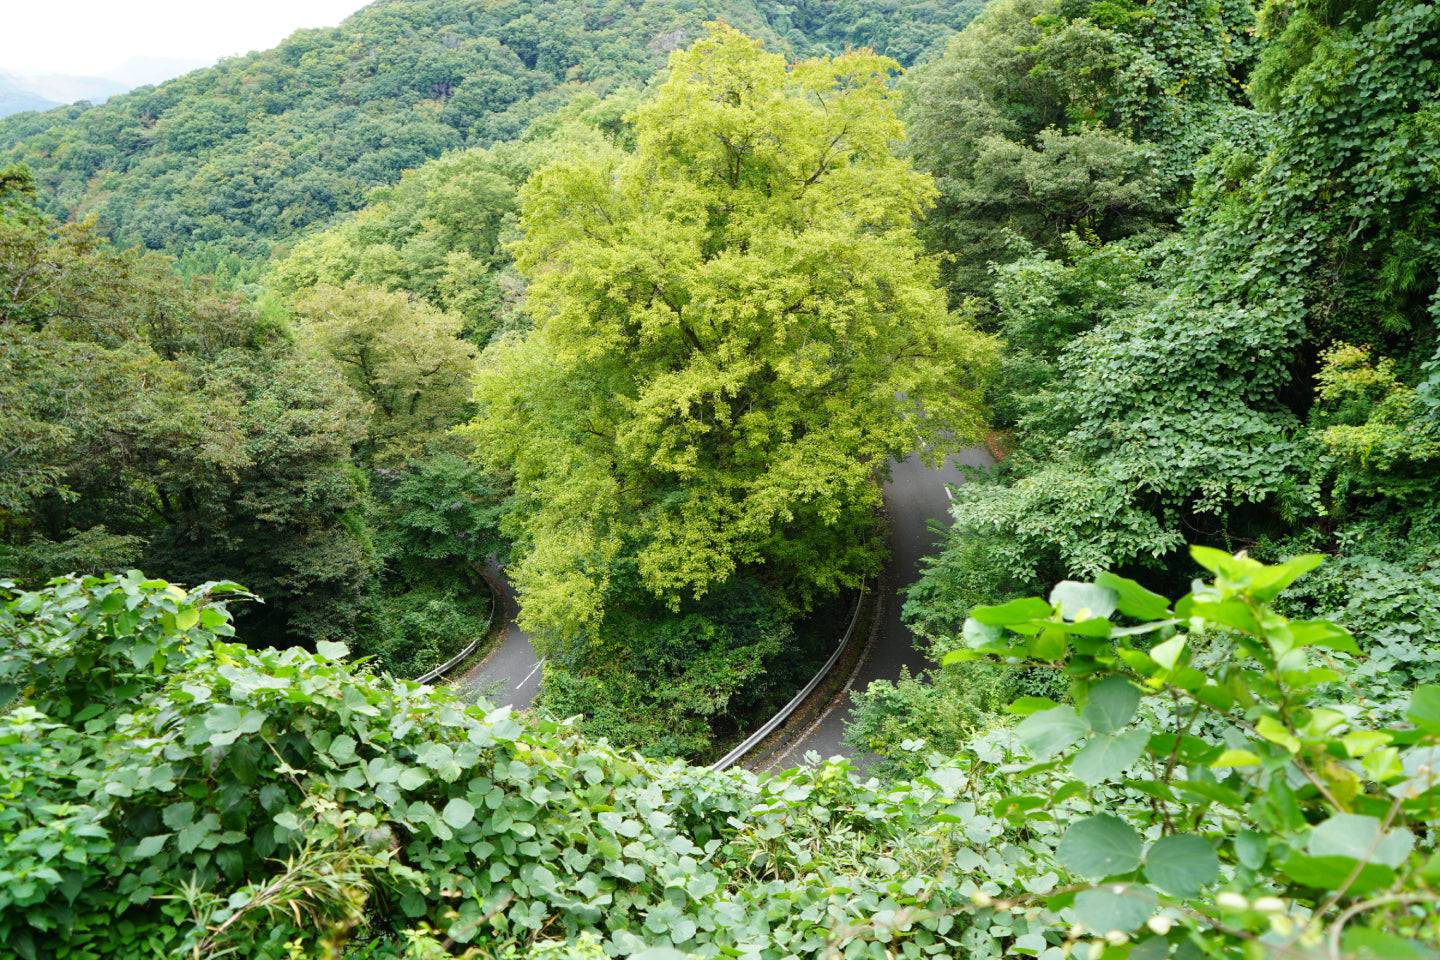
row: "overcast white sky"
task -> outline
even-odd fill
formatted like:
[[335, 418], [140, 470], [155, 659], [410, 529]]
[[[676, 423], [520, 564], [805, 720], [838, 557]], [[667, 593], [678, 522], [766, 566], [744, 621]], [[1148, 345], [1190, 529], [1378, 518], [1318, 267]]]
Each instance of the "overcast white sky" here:
[[112, 69], [134, 56], [210, 59], [273, 47], [297, 28], [334, 26], [369, 0], [128, 0], [2, 0], [6, 10], [0, 21], [0, 70], [28, 73], [66, 73], [91, 76]]

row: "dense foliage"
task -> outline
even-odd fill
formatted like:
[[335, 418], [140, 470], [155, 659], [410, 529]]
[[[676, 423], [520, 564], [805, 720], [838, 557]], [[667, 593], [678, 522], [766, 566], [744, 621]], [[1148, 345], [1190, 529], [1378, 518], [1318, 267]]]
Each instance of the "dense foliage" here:
[[[0, 575], [0, 694], [0, 948], [31, 960], [162, 956], [583, 958], [674, 948], [699, 956], [1365, 960], [1440, 955], [1436, 790], [1440, 788], [1440, 294], [1440, 6], [1415, 0], [996, 0], [965, 30], [976, 3], [599, 4], [419, 0], [370, 6], [345, 23], [112, 102], [0, 119], [0, 181]], [[882, 755], [874, 781], [822, 764], [762, 780], [632, 756], [596, 740], [700, 758], [807, 672], [797, 613], [875, 568], [879, 464], [929, 443], [934, 457], [989, 430], [1005, 462], [955, 492], [954, 528], [907, 599], [907, 616], [942, 668], [860, 694], [851, 743]], [[547, 661], [540, 708], [526, 721], [406, 681], [484, 629], [492, 614], [479, 572], [493, 557], [510, 564]], [[200, 587], [189, 590], [141, 575], [79, 576], [136, 565]]]
[[663, 67], [668, 53], [703, 34], [702, 23], [721, 17], [793, 56], [839, 53], [849, 44], [873, 45], [908, 64], [968, 22], [980, 0], [910, 4], [890, 0], [782, 5], [654, 0], [632, 5], [618, 0], [584, 6], [550, 0], [416, 0], [367, 6], [335, 28], [298, 31], [273, 50], [238, 56], [153, 88], [142, 88], [95, 107], [84, 104], [0, 119], [0, 163], [24, 162], [36, 170], [46, 212], [62, 221], [96, 213], [103, 235], [179, 255], [184, 269], [242, 281], [258, 280], [261, 266], [295, 234], [363, 206], [368, 191], [448, 151], [518, 138], [533, 121], [561, 106], [577, 93], [640, 85]]
[[483, 459], [514, 474], [517, 502], [510, 521], [520, 548], [514, 576], [523, 599], [522, 620], [565, 640], [599, 624], [616, 577], [674, 605], [744, 572], [760, 576], [794, 606], [858, 581], [876, 562], [866, 538], [878, 500], [874, 466], [927, 440], [937, 443], [930, 457], [977, 434], [979, 390], [994, 346], [946, 310], [932, 261], [922, 256], [909, 221], [931, 198], [929, 182], [892, 157], [889, 144], [900, 134], [886, 80], [895, 63], [864, 52], [787, 67], [739, 33], [719, 25], [708, 38], [672, 58], [670, 80], [638, 110], [636, 153], [616, 151], [545, 168], [524, 187], [517, 264], [531, 279], [527, 303], [536, 327], [493, 344], [483, 358], [475, 397], [481, 411], [468, 429]]
[[[957, 489], [954, 532], [908, 600], [907, 614], [938, 657], [956, 646], [967, 608], [1024, 594], [1051, 580], [1124, 566], [1178, 587], [1195, 573], [1181, 545], [1194, 540], [1275, 560], [1314, 549], [1340, 560], [1282, 601], [1287, 612], [1338, 619], [1388, 653], [1366, 679], [1377, 702], [1399, 704], [1431, 671], [1440, 543], [1434, 482], [1437, 420], [1437, 180], [1434, 164], [1440, 19], [1430, 3], [1266, 4], [1249, 39], [1218, 25], [1195, 34], [1183, 16], [1155, 17], [1156, 5], [995, 4], [913, 83], [914, 144], [949, 196], [968, 196], [1006, 170], [965, 149], [975, 139], [956, 136], [966, 118], [1008, 117], [1022, 134], [1027, 109], [1066, 113], [1054, 129], [1125, 135], [1150, 159], [1145, 183], [1179, 214], [1126, 224], [1098, 212], [1045, 227], [1027, 206], [992, 219], [964, 206], [981, 226], [1005, 232], [1003, 251], [965, 240], [960, 225], [947, 241], [959, 257], [953, 290], [1003, 336], [1002, 377], [993, 395], [997, 426], [1008, 431], [1009, 457], [988, 481]], [[967, 665], [934, 688], [913, 688], [907, 696], [935, 721], [901, 723], [878, 747], [911, 769], [901, 739], [956, 744], [944, 717], [969, 716], [980, 729], [996, 722], [983, 678], [969, 678]], [[1131, 87], [1135, 63], [1041, 56], [1084, 43], [1149, 50], [1192, 84]], [[1141, 140], [1122, 108], [1139, 90], [1168, 118]], [[1116, 184], [1102, 169], [1059, 176], [1073, 195], [1099, 195]], [[1025, 68], [1025, 77], [993, 83], [975, 52]], [[1235, 27], [1249, 22], [1243, 7], [1187, 5], [1191, 16], [1218, 16]], [[887, 711], [876, 699], [855, 735], [874, 744]], [[1074, 115], [1086, 89], [1103, 109], [1087, 120]], [[947, 211], [934, 229], [962, 223]]]
[[370, 553], [359, 533], [364, 487], [351, 462], [351, 449], [360, 438], [365, 408], [329, 366], [296, 350], [283, 329], [244, 304], [180, 282], [161, 258], [118, 249], [97, 236], [91, 223], [61, 227], [35, 210], [27, 171], [8, 167], [0, 203], [0, 427], [7, 449], [0, 487], [0, 563], [9, 575], [42, 579], [67, 571], [91, 571], [144, 562], [193, 580], [242, 576], [265, 593], [274, 635], [325, 636], [353, 621], [372, 569]]
[[231, 583], [186, 590], [140, 576], [58, 580], [42, 591], [0, 593], [0, 791], [0, 938], [26, 960], [176, 956], [321, 957], [343, 944], [348, 956], [443, 956], [437, 937], [488, 956], [569, 952], [592, 958], [670, 946], [703, 956], [988, 957], [1223, 957], [1279, 951], [1295, 957], [1416, 956], [1437, 945], [1434, 838], [1417, 826], [1435, 817], [1440, 687], [1420, 686], [1408, 701], [1405, 728], [1378, 726], [1361, 704], [1334, 701], [1338, 669], [1359, 653], [1348, 632], [1325, 621], [1288, 621], [1273, 612], [1275, 595], [1320, 558], [1307, 556], [1277, 568], [1197, 548], [1217, 578], [1173, 604], [1122, 577], [1059, 585], [1051, 595], [973, 611], [965, 656], [1025, 660], [1072, 676], [1075, 705], [1025, 698], [1011, 708], [1027, 717], [1008, 738], [990, 737], [895, 789], [861, 784], [833, 765], [765, 779], [629, 758], [579, 738], [568, 727], [461, 704], [445, 693], [343, 665], [344, 645], [321, 643], [318, 653], [248, 649], [232, 642], [226, 601], [247, 597]]
[[[90, 572], [142, 562], [191, 579], [243, 577], [265, 596], [244, 618], [254, 640], [277, 643], [345, 638], [400, 672], [421, 673], [485, 629], [490, 613], [488, 591], [474, 582], [469, 567], [499, 547], [494, 511], [504, 491], [445, 451], [437, 436], [466, 414], [467, 371], [474, 358], [458, 338], [458, 321], [377, 292], [336, 303], [321, 290], [300, 302], [320, 319], [291, 324], [273, 301], [258, 307], [177, 278], [168, 259], [120, 249], [96, 235], [93, 223], [59, 226], [36, 210], [28, 170], [12, 167], [0, 173], [0, 423], [8, 448], [0, 478], [0, 565], [8, 576], [39, 582], [62, 572]], [[404, 456], [422, 449], [443, 459], [409, 470]], [[361, 471], [373, 462], [389, 463], [394, 477]], [[425, 505], [447, 517], [426, 526]], [[376, 322], [394, 314], [399, 333]]]

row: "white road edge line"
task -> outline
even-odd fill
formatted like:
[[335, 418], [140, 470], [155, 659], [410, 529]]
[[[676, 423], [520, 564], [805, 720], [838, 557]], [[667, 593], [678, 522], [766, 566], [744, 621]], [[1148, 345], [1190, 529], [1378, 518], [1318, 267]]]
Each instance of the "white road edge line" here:
[[541, 658], [528, 674], [516, 685], [516, 692], [525, 686], [525, 685], [543, 665], [547, 658]]

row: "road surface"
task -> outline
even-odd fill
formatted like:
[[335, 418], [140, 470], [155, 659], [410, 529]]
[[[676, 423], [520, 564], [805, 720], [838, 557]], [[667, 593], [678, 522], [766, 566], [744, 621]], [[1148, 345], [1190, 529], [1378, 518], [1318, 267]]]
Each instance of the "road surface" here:
[[[977, 466], [994, 462], [982, 449], [968, 449], [939, 468], [927, 468], [913, 456], [891, 464], [891, 478], [883, 490], [890, 521], [889, 539], [890, 557], [883, 581], [889, 585], [883, 600], [881, 632], [855, 678], [854, 687], [862, 690], [874, 679], [896, 680], [905, 666], [915, 675], [929, 665], [923, 653], [915, 648], [910, 630], [900, 620], [901, 599], [897, 591], [918, 579], [920, 559], [936, 552], [938, 538], [929, 527], [931, 519], [949, 524], [947, 484], [958, 484], [965, 480], [956, 463]], [[528, 707], [538, 691], [542, 673], [528, 635], [513, 622], [519, 608], [512, 587], [496, 567], [486, 570], [491, 585], [501, 591], [507, 630], [498, 647], [483, 662], [456, 680], [460, 687], [484, 695], [498, 706]], [[852, 751], [841, 742], [851, 707], [847, 693], [842, 695], [804, 737], [776, 757], [768, 766], [793, 767], [812, 749], [827, 758], [836, 754], [850, 756]]]
[[541, 666], [531, 645], [530, 635], [519, 628], [515, 621], [518, 611], [518, 603], [513, 588], [498, 567], [492, 565], [485, 568], [486, 579], [501, 601], [505, 623], [505, 632], [498, 646], [483, 661], [456, 680], [457, 687], [483, 695], [497, 706], [511, 706], [517, 709], [527, 709], [538, 692], [541, 678]]
[[[965, 478], [956, 465], [982, 466], [995, 462], [983, 449], [973, 448], [956, 455], [941, 468], [927, 468], [912, 455], [902, 462], [891, 461], [891, 478], [883, 491], [890, 522], [889, 540], [890, 556], [882, 581], [886, 586], [879, 635], [854, 677], [853, 689], [864, 690], [873, 680], [897, 680], [906, 666], [914, 676], [931, 665], [922, 651], [915, 648], [912, 633], [900, 618], [903, 600], [899, 591], [919, 579], [921, 559], [938, 552], [940, 537], [929, 528], [930, 520], [950, 523], [948, 484], [960, 484]], [[851, 757], [854, 751], [842, 742], [853, 705], [847, 692], [843, 692], [801, 738], [765, 762], [765, 769], [785, 769], [800, 764], [808, 751], [816, 751], [823, 759], [838, 755]], [[863, 769], [864, 757], [853, 758]]]

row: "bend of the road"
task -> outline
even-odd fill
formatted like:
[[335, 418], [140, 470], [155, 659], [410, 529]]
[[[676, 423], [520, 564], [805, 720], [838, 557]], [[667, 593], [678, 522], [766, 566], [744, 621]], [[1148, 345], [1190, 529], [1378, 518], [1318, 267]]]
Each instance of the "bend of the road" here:
[[945, 461], [940, 467], [928, 468], [914, 455], [890, 463], [891, 477], [882, 490], [889, 519], [889, 559], [881, 577], [881, 623], [864, 661], [856, 669], [845, 688], [810, 727], [783, 750], [765, 761], [763, 769], [783, 769], [797, 765], [812, 750], [827, 759], [836, 755], [851, 757], [863, 771], [865, 761], [843, 742], [846, 724], [851, 720], [853, 707], [849, 692], [853, 689], [863, 690], [874, 680], [896, 681], [906, 668], [915, 676], [933, 664], [914, 644], [914, 635], [901, 618], [901, 590], [919, 580], [922, 559], [938, 552], [942, 536], [931, 527], [932, 520], [949, 527], [950, 486], [965, 482], [959, 465], [978, 467], [995, 463], [983, 448], [970, 448]]
[[456, 680], [456, 684], [464, 690], [482, 695], [498, 706], [510, 706], [518, 710], [528, 708], [538, 692], [541, 678], [541, 665], [532, 646], [530, 635], [519, 628], [516, 622], [519, 608], [513, 587], [498, 567], [492, 564], [485, 568], [485, 577], [501, 604], [505, 625], [501, 642], [481, 662]]
[[[916, 649], [912, 632], [900, 618], [901, 601], [899, 591], [919, 579], [921, 559], [936, 553], [940, 537], [931, 527], [932, 520], [949, 525], [949, 486], [965, 481], [958, 465], [981, 466], [995, 462], [982, 448], [971, 448], [947, 460], [940, 468], [928, 468], [914, 455], [890, 463], [891, 475], [883, 490], [889, 521], [889, 560], [881, 581], [884, 586], [880, 631], [853, 678], [852, 687], [862, 689], [874, 680], [899, 678], [904, 667], [917, 675], [930, 664], [922, 651]], [[538, 691], [542, 672], [528, 634], [520, 630], [514, 621], [519, 609], [513, 589], [501, 571], [492, 566], [485, 573], [502, 601], [507, 628], [499, 646], [478, 665], [456, 680], [459, 686], [482, 695], [499, 706], [528, 707]], [[842, 741], [852, 707], [847, 691], [842, 693], [815, 724], [767, 765], [773, 767], [793, 766], [812, 750], [824, 757], [853, 753]]]

